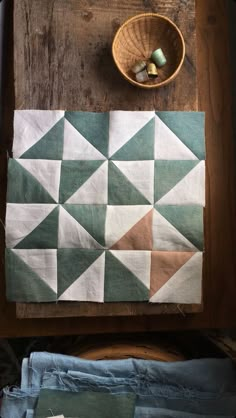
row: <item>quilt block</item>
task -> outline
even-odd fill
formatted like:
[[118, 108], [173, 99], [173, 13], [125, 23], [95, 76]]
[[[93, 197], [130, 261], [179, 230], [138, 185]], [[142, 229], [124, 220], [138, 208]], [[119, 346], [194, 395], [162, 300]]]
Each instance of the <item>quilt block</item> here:
[[63, 301], [68, 300], [100, 302], [145, 301], [155, 303], [201, 303], [202, 262], [204, 245], [203, 210], [205, 203], [205, 159], [204, 114], [200, 112], [147, 112], [113, 111], [105, 113], [28, 110], [15, 111], [14, 126], [13, 158], [9, 159], [6, 222], [6, 274], [7, 296], [10, 301], [33, 302]]

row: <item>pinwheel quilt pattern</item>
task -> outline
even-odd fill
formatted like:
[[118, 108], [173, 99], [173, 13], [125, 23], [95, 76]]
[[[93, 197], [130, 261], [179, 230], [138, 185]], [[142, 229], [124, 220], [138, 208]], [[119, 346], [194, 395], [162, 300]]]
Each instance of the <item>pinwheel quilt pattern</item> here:
[[204, 244], [203, 212], [205, 204], [205, 153], [204, 112], [113, 111], [104, 113], [69, 111], [17, 110], [14, 117], [13, 158], [9, 158], [6, 221], [6, 253], [5, 257], [7, 297], [10, 301], [27, 302], [72, 301], [109, 302], [201, 303], [202, 271]]

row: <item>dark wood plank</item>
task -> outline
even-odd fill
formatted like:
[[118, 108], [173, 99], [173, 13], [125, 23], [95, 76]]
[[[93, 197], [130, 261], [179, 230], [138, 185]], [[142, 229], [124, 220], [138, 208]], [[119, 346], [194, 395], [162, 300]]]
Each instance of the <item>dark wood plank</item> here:
[[[236, 244], [235, 239], [236, 225], [235, 196], [236, 192], [235, 175], [235, 153], [233, 141], [232, 118], [231, 110], [232, 106], [230, 74], [230, 56], [228, 36], [227, 2], [223, 0], [196, 0], [196, 18], [198, 54], [197, 68], [200, 110], [205, 110], [207, 115], [206, 122], [208, 162], [207, 169], [207, 197], [206, 254], [207, 262], [203, 293], [204, 297], [204, 312], [183, 316], [182, 314], [127, 317], [95, 317], [44, 319], [24, 319], [20, 320], [15, 318], [15, 305], [6, 303], [4, 296], [3, 263], [0, 263], [0, 274], [2, 279], [0, 283], [0, 336], [17, 336], [85, 334], [166, 330], [183, 329], [236, 327], [236, 306], [235, 302], [236, 286]], [[12, 96], [12, 87], [13, 83], [11, 55], [12, 51], [11, 39], [9, 37], [8, 54], [5, 66], [8, 76], [5, 85], [5, 121], [14, 108], [14, 102]], [[5, 165], [0, 161], [0, 169], [1, 189], [5, 189], [6, 177]], [[0, 258], [4, 260], [3, 234], [1, 233]], [[6, 124], [5, 135], [10, 140], [9, 130], [11, 125]], [[11, 27], [11, 22], [9, 22], [9, 34]]]
[[[193, 0], [181, 1], [149, 1], [133, 0], [128, 3], [117, 1], [108, 2], [101, 0], [95, 2], [71, 0], [67, 3], [57, 0], [46, 2], [42, 0], [15, 0], [15, 74], [16, 108], [39, 108], [48, 109], [52, 108], [92, 110], [103, 111], [111, 109], [151, 109], [155, 108], [182, 109], [197, 109], [195, 30], [195, 5]], [[148, 92], [135, 88], [122, 79], [112, 61], [111, 46], [113, 36], [120, 24], [131, 15], [145, 11], [160, 12], [173, 18], [180, 27], [187, 41], [187, 55], [183, 69], [175, 82], [157, 92]], [[202, 306], [150, 305], [146, 303], [126, 303], [104, 304], [80, 303], [61, 303], [57, 304], [17, 304], [17, 317], [50, 317], [135, 315], [198, 312], [202, 310]]]
[[187, 305], [182, 304], [178, 305], [174, 304], [158, 304], [136, 303], [111, 303], [99, 304], [82, 302], [84, 303], [68, 302], [62, 302], [55, 304], [50, 303], [44, 304], [31, 303], [27, 304], [20, 303], [16, 304], [16, 312], [18, 318], [52, 318], [86, 316], [92, 317], [127, 316], [154, 315], [165, 314], [180, 314], [184, 315], [188, 313], [197, 313], [202, 311], [202, 305], [195, 304]]
[[[60, 109], [104, 111], [114, 109], [123, 109], [127, 110], [142, 109], [196, 110], [197, 106], [195, 27], [195, 0], [135, 0], [125, 1], [115, 0], [111, 1], [105, 0], [66, 0], [15, 0], [15, 9], [14, 13], [15, 23], [15, 78], [16, 108], [21, 109], [33, 108], [44, 109]], [[157, 12], [168, 16], [173, 19], [182, 31], [186, 41], [186, 59], [182, 70], [175, 82], [157, 91], [144, 91], [131, 85], [121, 77], [112, 60], [111, 51], [112, 40], [117, 29], [128, 17], [147, 11]]]

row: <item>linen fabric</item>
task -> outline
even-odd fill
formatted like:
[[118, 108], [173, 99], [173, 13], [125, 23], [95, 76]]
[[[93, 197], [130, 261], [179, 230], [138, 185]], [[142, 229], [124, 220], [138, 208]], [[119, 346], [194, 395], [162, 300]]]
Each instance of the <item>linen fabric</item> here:
[[130, 393], [114, 395], [108, 393], [92, 392], [87, 391], [79, 393], [66, 391], [45, 389], [41, 389], [35, 413], [35, 418], [46, 418], [50, 412], [57, 415], [61, 414], [65, 417], [91, 418], [91, 417], [102, 418], [110, 418], [111, 415], [120, 418], [133, 418], [135, 409], [135, 395]]
[[111, 111], [102, 113], [30, 110], [15, 111], [14, 126], [13, 158], [9, 160], [6, 221], [6, 284], [8, 300], [22, 302], [88, 301], [95, 302], [144, 301], [154, 303], [200, 303], [204, 244], [203, 212], [205, 203], [205, 150], [204, 113], [198, 112]]

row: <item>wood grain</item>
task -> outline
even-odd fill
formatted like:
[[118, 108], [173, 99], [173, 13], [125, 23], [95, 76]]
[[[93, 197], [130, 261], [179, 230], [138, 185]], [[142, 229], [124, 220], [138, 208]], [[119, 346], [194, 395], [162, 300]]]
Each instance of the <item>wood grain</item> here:
[[[195, 0], [157, 0], [132, 0], [128, 1], [110, 0], [66, 0], [15, 0], [14, 20], [15, 78], [16, 109], [57, 109], [105, 111], [113, 109], [138, 110], [169, 109], [196, 110], [197, 106], [195, 23]], [[186, 58], [180, 74], [174, 82], [158, 91], [144, 91], [131, 85], [121, 77], [113, 62], [111, 51], [112, 40], [117, 29], [129, 16], [144, 12], [155, 12], [166, 15], [174, 21], [180, 28], [186, 40]]]
[[[44, 0], [15, 0], [15, 76], [16, 108], [28, 108], [90, 110], [104, 111], [111, 109], [149, 109], [158, 108], [196, 110], [197, 106], [195, 30], [194, 18], [195, 12], [193, 0], [187, 0], [188, 12], [186, 14], [186, 5], [179, 1], [172, 2], [156, 1], [151, 3], [140, 1], [130, 1], [128, 5], [123, 1], [105, 2], [101, 0], [95, 2], [71, 0], [67, 3], [58, 0], [50, 1], [46, 4]], [[184, 67], [176, 81], [168, 87], [161, 89], [158, 93], [141, 91], [123, 80], [114, 65], [111, 54], [111, 44], [117, 27], [131, 15], [136, 14], [144, 9], [148, 11], [157, 11], [174, 19], [190, 42], [187, 47], [187, 57]], [[118, 316], [188, 313], [200, 312], [203, 306], [180, 305], [153, 305], [145, 303], [113, 303], [105, 304], [83, 303], [54, 303], [50, 304], [17, 304], [17, 317], [22, 318], [66, 317], [81, 316]], [[182, 87], [187, 80], [187, 89]], [[195, 64], [189, 67], [189, 61]]]
[[35, 303], [17, 303], [16, 309], [17, 317], [20, 318], [44, 318], [85, 316], [92, 317], [134, 316], [168, 314], [180, 314], [184, 316], [187, 313], [195, 313], [203, 311], [202, 305], [194, 304], [187, 305], [182, 304], [178, 305], [174, 304], [159, 304], [137, 303], [107, 303], [103, 304], [80, 302], [60, 302], [56, 304], [54, 303], [39, 304]]
[[[228, 32], [227, 2], [223, 0], [196, 0], [196, 20], [198, 53], [197, 58], [197, 68], [199, 100], [199, 109], [206, 111], [207, 154], [208, 159], [207, 168], [207, 202], [206, 225], [206, 254], [207, 260], [203, 291], [204, 301], [204, 312], [184, 316], [180, 314], [127, 317], [95, 317], [44, 319], [24, 319], [20, 320], [15, 318], [15, 305], [6, 303], [4, 295], [3, 267], [1, 263], [0, 322], [0, 336], [79, 334], [150, 331], [182, 329], [236, 327], [236, 306], [235, 302], [236, 286], [236, 211], [235, 196], [236, 192], [235, 175], [235, 151], [233, 141], [230, 59]], [[14, 107], [14, 102], [12, 98], [12, 87], [13, 83], [11, 53], [12, 55], [11, 37], [9, 37], [8, 55], [5, 68], [8, 74], [6, 81], [5, 108], [6, 120]], [[0, 169], [1, 187], [5, 188], [6, 172], [1, 160]], [[5, 133], [10, 142], [11, 125], [6, 123]], [[3, 245], [0, 246], [1, 252], [0, 256], [3, 260]], [[21, 107], [19, 98], [17, 107]], [[9, 33], [11, 28], [11, 22], [9, 22]], [[24, 103], [22, 99], [22, 108]]]

